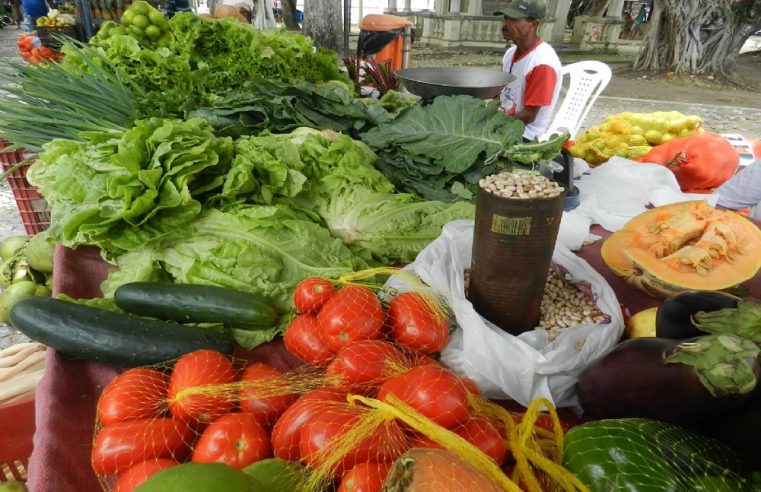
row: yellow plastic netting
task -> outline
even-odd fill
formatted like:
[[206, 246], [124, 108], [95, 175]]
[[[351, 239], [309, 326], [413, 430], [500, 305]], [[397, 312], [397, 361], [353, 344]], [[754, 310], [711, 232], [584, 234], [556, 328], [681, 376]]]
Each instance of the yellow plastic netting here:
[[[396, 350], [387, 361], [372, 355], [366, 364], [382, 366], [374, 370], [378, 378], [361, 386], [363, 395], [346, 391], [357, 387], [328, 374], [325, 369], [305, 365], [284, 373], [267, 364], [233, 359], [212, 351], [198, 351], [185, 355], [172, 364], [130, 370], [120, 375], [106, 388], [99, 402], [92, 465], [101, 478], [104, 490], [120, 490], [118, 482], [138, 469], [152, 471], [190, 461], [197, 462], [222, 461], [241, 469], [270, 456], [302, 462], [308, 468], [300, 490], [311, 492], [327, 490], [355, 467], [366, 462], [390, 464], [415, 445], [448, 449], [503, 490], [521, 490], [518, 484], [531, 491], [547, 490], [547, 484], [558, 490], [585, 490], [575, 477], [561, 467], [563, 431], [553, 407], [546, 401], [537, 399], [521, 417], [481, 397], [474, 386], [431, 360], [389, 343]], [[465, 422], [478, 418], [503, 447], [500, 464], [483, 450], [484, 434], [467, 434]], [[415, 371], [429, 378], [422, 400], [418, 399], [420, 387]], [[542, 428], [536, 424], [542, 410], [553, 425]], [[501, 468], [513, 465], [510, 477]]]
[[579, 136], [569, 150], [574, 157], [583, 159], [593, 166], [601, 164], [614, 156], [618, 156], [633, 160], [638, 160], [647, 154], [653, 147], [677, 138], [695, 135], [702, 132], [703, 119], [696, 115], [685, 115], [677, 111], [660, 111], [649, 113], [623, 112], [607, 117], [603, 123], [590, 128]]

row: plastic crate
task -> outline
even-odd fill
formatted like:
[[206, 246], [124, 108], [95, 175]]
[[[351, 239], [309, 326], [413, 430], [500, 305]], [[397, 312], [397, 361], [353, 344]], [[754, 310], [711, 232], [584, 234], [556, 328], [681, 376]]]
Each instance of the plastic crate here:
[[[50, 209], [47, 203], [34, 186], [30, 185], [26, 179], [26, 171], [31, 163], [31, 161], [17, 168], [9, 175], [7, 179], [14, 196], [23, 225], [27, 234], [32, 235], [47, 229], [50, 224]], [[26, 159], [34, 154], [26, 154], [20, 150], [9, 152], [2, 151], [8, 144], [0, 140], [0, 162], [4, 172]]]
[[35, 429], [35, 399], [0, 406], [0, 484], [9, 481], [27, 481], [28, 461], [33, 449], [33, 437]]
[[57, 36], [64, 35], [77, 40], [82, 41], [82, 36], [78, 26], [36, 26], [36, 31], [42, 45], [55, 51], [59, 51], [61, 47], [61, 41], [55, 37]]

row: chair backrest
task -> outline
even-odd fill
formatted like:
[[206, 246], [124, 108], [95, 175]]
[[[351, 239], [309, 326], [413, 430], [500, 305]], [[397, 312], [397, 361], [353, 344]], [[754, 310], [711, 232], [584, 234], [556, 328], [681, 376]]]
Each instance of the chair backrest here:
[[610, 67], [602, 62], [590, 60], [566, 65], [562, 67], [563, 84], [567, 74], [569, 81], [568, 88], [561, 104], [557, 110], [547, 131], [543, 134], [543, 140], [563, 129], [570, 131], [571, 139], [575, 137], [587, 115], [599, 95], [609, 82], [612, 74]]

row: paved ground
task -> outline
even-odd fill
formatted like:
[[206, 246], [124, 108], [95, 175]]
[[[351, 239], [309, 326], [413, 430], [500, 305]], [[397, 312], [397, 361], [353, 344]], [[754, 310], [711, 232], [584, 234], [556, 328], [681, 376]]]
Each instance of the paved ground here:
[[[694, 102], [677, 102], [659, 97], [658, 91], [654, 91], [649, 99], [604, 95], [600, 97], [585, 121], [585, 127], [602, 121], [606, 116], [624, 111], [643, 112], [663, 110], [674, 110], [689, 114], [698, 114], [704, 118], [706, 130], [724, 133], [739, 133], [747, 136], [761, 139], [761, 94], [757, 103], [744, 106], [732, 106], [721, 104], [706, 104]], [[415, 66], [441, 66], [444, 59], [448, 59], [449, 65], [492, 66], [499, 63], [500, 55], [496, 53], [465, 54], [459, 57], [449, 57], [433, 50], [419, 49], [414, 52]], [[0, 240], [8, 236], [25, 233], [12, 193], [5, 181], [0, 186]], [[0, 71], [7, 70], [2, 63], [7, 61], [22, 62], [16, 48], [16, 42], [22, 31], [10, 26], [0, 30]], [[24, 340], [23, 336], [6, 325], [0, 324], [0, 349]], [[615, 78], [611, 85], [611, 90], [615, 85]]]

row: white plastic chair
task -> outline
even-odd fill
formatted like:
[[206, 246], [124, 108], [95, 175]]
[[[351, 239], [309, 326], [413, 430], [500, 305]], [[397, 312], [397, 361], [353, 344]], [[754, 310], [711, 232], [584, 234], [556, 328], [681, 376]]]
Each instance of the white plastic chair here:
[[612, 74], [610, 67], [604, 63], [598, 61], [588, 60], [566, 65], [562, 67], [563, 84], [567, 74], [569, 78], [568, 88], [560, 106], [556, 111], [550, 125], [541, 140], [545, 140], [553, 134], [559, 133], [563, 129], [568, 130], [573, 140], [590, 110], [599, 95], [608, 84]]

